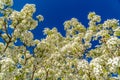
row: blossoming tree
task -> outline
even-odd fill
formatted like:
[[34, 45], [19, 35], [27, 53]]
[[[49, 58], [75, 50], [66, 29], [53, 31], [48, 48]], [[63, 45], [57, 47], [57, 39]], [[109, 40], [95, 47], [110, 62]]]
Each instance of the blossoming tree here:
[[[90, 12], [88, 16], [89, 21], [89, 25], [90, 26], [86, 27], [80, 22], [75, 18], [73, 18], [64, 22], [64, 28], [66, 31], [66, 36], [62, 36], [57, 30], [56, 28], [51, 29], [47, 28], [44, 29], [44, 33], [46, 36], [46, 38], [40, 40], [36, 39], [34, 39], [34, 35], [32, 34], [31, 30], [35, 29], [38, 24], [38, 21], [32, 18], [33, 14], [34, 13], [36, 9], [34, 4], [26, 4], [21, 11], [17, 11], [12, 9], [11, 6], [13, 5], [13, 1], [11, 0], [0, 0], [0, 12], [2, 16], [0, 18], [0, 37], [3, 41], [0, 42], [0, 80], [118, 80], [120, 75], [120, 38], [119, 40], [120, 33], [120, 29], [119, 25], [118, 20], [114, 19], [109, 19], [105, 21], [103, 22], [105, 23], [100, 23], [101, 19], [101, 17], [94, 12]], [[43, 21], [43, 16], [39, 15], [37, 17], [39, 21]], [[19, 39], [23, 44], [21, 45], [15, 45], [15, 44], [18, 40]], [[31, 54], [29, 49], [26, 49], [29, 47], [33, 47], [33, 50]], [[97, 45], [93, 45], [94, 40], [95, 41], [99, 41]], [[9, 33], [9, 31], [11, 28], [13, 32]], [[116, 76], [112, 75], [114, 74], [118, 74]]]

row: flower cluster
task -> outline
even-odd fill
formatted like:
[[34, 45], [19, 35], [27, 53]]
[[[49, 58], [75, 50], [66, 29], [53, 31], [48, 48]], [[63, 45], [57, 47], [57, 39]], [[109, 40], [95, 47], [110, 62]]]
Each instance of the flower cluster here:
[[116, 37], [111, 37], [106, 43], [108, 48], [111, 50], [115, 50], [120, 47], [120, 39]]
[[12, 6], [13, 4], [13, 0], [0, 0], [0, 9], [4, 9], [5, 6]]
[[97, 79], [98, 79], [101, 74], [103, 73], [103, 69], [101, 63], [103, 63], [103, 60], [100, 58], [96, 58], [92, 60], [90, 64], [91, 68], [93, 69], [93, 73]]
[[[0, 11], [3, 15], [0, 19], [0, 39], [2, 40], [0, 43], [0, 80], [116, 80], [111, 74], [117, 73], [119, 79], [120, 73], [120, 38], [119, 40], [120, 33], [120, 29], [119, 25], [118, 20], [114, 19], [109, 19], [103, 23], [98, 23], [101, 21], [101, 17], [94, 12], [90, 12], [88, 15], [89, 23], [89, 25], [90, 26], [86, 27], [80, 22], [75, 18], [73, 18], [64, 22], [64, 28], [66, 32], [66, 36], [62, 36], [62, 34], [55, 27], [51, 29], [47, 28], [46, 27], [43, 31], [45, 38], [41, 39], [42, 40], [34, 39], [34, 34], [30, 31], [36, 28], [38, 24], [38, 20], [40, 22], [44, 20], [44, 17], [41, 15], [36, 16], [37, 20], [33, 19], [33, 14], [35, 13], [36, 9], [34, 4], [26, 4], [21, 11], [17, 11], [12, 9], [11, 7], [13, 3], [12, 0], [0, 0]], [[99, 43], [97, 45], [93, 45], [94, 41], [98, 41]], [[12, 29], [11, 33], [7, 30]]]
[[113, 19], [109, 19], [107, 20], [103, 23], [103, 27], [106, 28], [111, 28], [116, 29], [116, 28], [119, 24], [119, 22], [118, 24], [119, 20]]
[[88, 19], [94, 22], [100, 22], [101, 20], [101, 18], [98, 14], [97, 16], [95, 12], [90, 12], [88, 16]]
[[89, 68], [90, 70], [89, 66], [88, 61], [84, 60], [80, 60], [79, 62], [78, 60], [78, 70], [81, 70], [86, 73], [89, 73]]
[[112, 73], [119, 71], [119, 69], [118, 69], [120, 66], [120, 57], [114, 57], [116, 58], [112, 58], [108, 59], [108, 60], [107, 64], [110, 71], [110, 72], [114, 72]]
[[12, 20], [11, 28], [15, 28], [19, 29], [19, 28], [23, 30], [31, 30], [35, 28], [38, 24], [38, 22], [32, 18], [32, 16], [35, 11], [35, 5], [31, 4], [26, 4], [21, 11], [22, 12], [15, 11], [14, 10], [10, 16], [11, 21]]
[[66, 36], [73, 36], [79, 33], [83, 33], [86, 32], [86, 27], [85, 29], [84, 25], [83, 25], [75, 18], [70, 19], [72, 20], [68, 20], [64, 22], [64, 28], [66, 31]]
[[43, 21], [44, 19], [45, 18], [41, 15], [39, 15], [35, 18], [38, 18], [39, 21]]

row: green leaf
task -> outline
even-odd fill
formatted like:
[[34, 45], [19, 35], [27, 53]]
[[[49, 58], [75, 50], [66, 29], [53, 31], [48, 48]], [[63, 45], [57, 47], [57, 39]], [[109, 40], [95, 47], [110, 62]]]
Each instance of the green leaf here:
[[116, 36], [120, 36], [120, 31], [115, 31], [114, 34]]

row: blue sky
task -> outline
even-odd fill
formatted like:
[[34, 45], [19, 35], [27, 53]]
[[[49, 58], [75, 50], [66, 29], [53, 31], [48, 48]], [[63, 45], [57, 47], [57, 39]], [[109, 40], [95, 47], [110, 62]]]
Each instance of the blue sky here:
[[45, 19], [44, 22], [40, 23], [39, 24], [39, 25], [33, 32], [35, 36], [35, 38], [38, 38], [39, 39], [44, 37], [43, 34], [42, 30], [46, 27], [52, 28], [53, 27], [57, 27], [59, 32], [61, 32], [63, 36], [64, 34], [65, 36], [65, 33], [63, 25], [64, 21], [72, 18], [73, 17], [78, 18], [80, 22], [86, 26], [88, 26], [88, 23], [87, 16], [89, 12], [94, 11], [99, 15], [101, 15], [102, 19], [102, 22], [107, 19], [113, 18], [120, 19], [120, 0], [14, 0], [14, 4], [13, 8], [17, 10], [21, 10], [22, 7], [27, 3], [35, 4], [37, 9], [36, 13], [34, 15], [35, 18], [35, 15], [41, 14], [43, 15]]

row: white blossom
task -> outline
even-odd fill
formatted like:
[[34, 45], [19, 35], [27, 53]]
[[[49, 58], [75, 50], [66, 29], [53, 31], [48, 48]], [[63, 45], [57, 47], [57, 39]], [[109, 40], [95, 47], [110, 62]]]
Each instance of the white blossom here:
[[[85, 27], [77, 18], [71, 18], [71, 19], [64, 22], [64, 29], [66, 30], [66, 34], [64, 37], [55, 27], [51, 29], [50, 28], [46, 28], [42, 31], [45, 35], [46, 36], [42, 39], [35, 39], [33, 34], [31, 30], [35, 29], [38, 25], [38, 21], [34, 19], [33, 18], [33, 14], [35, 13], [36, 9], [34, 4], [27, 4], [19, 11], [14, 10], [11, 6], [12, 6], [13, 2], [12, 0], [0, 0], [0, 9], [3, 15], [0, 18], [0, 40], [2, 40], [2, 42], [0, 42], [0, 80], [33, 80], [37, 78], [41, 79], [42, 80], [55, 80], [59, 79], [64, 80], [104, 80], [113, 79], [109, 76], [111, 72], [112, 73], [118, 73], [118, 77], [114, 78], [114, 79], [118, 79], [120, 74], [120, 69], [119, 71], [120, 65], [120, 39], [118, 38], [120, 35], [119, 21], [115, 19], [109, 19], [105, 21], [103, 22], [105, 23], [98, 23], [101, 21], [101, 17], [94, 12], [90, 12], [88, 15], [89, 23], [89, 27]], [[94, 40], [100, 39], [97, 37], [101, 37], [101, 39], [99, 40], [100, 44], [94, 45], [93, 45], [92, 41]], [[36, 17], [39, 21], [43, 21], [44, 19], [45, 18], [41, 15], [36, 16]], [[12, 33], [8, 32], [9, 28], [12, 28]], [[21, 44], [17, 46], [17, 42], [19, 43], [20, 40]], [[90, 57], [93, 60], [89, 60]]]
[[104, 28], [108, 28], [113, 27], [111, 28], [116, 29], [116, 25], [117, 27], [119, 25], [118, 21], [119, 23], [119, 20], [113, 19], [109, 19], [105, 21], [104, 20], [103, 26]]
[[88, 15], [88, 19], [93, 21], [96, 22], [100, 22], [101, 20], [101, 18], [98, 14], [97, 16], [95, 12], [90, 12]]
[[106, 43], [108, 48], [111, 50], [116, 50], [118, 46], [119, 47], [120, 46], [119, 42], [120, 44], [120, 39], [119, 39], [116, 37], [111, 37]]
[[41, 15], [39, 15], [35, 17], [40, 21], [43, 21], [44, 19], [45, 18]]
[[120, 68], [120, 57], [116, 57], [114, 58], [109, 58], [107, 64], [111, 72], [115, 72], [116, 71], [119, 66]]
[[83, 72], [88, 72], [89, 70], [89, 66], [88, 61], [84, 60], [80, 60], [79, 62], [78, 60], [78, 67], [77, 65], [78, 70], [83, 70]]

